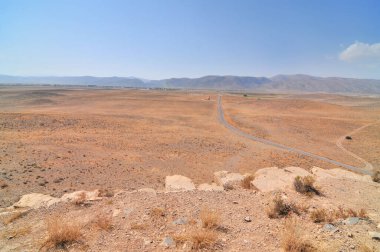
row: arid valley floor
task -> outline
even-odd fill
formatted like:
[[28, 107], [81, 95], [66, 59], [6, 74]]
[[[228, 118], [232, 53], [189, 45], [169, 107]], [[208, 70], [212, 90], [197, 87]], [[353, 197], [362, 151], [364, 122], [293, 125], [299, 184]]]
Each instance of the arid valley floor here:
[[[265, 94], [221, 93], [210, 91], [149, 90], [19, 86], [0, 86], [0, 220], [0, 251], [52, 251], [59, 250], [80, 251], [187, 251], [196, 249], [210, 251], [300, 251], [284, 249], [284, 240], [290, 225], [298, 229], [292, 235], [311, 242], [313, 248], [301, 251], [380, 251], [380, 241], [369, 232], [380, 232], [380, 184], [373, 182], [370, 176], [352, 172], [336, 165], [245, 138], [226, 128], [218, 118], [218, 96], [221, 94], [225, 120], [231, 125], [248, 134], [321, 156], [361, 169], [369, 174], [380, 167], [380, 98], [321, 94]], [[58, 216], [80, 227], [77, 239], [52, 246], [49, 240], [51, 221]], [[297, 175], [313, 177], [322, 195], [306, 196], [294, 190], [293, 181]], [[268, 209], [278, 194], [285, 201], [299, 209], [283, 218], [268, 218]], [[210, 185], [210, 189], [170, 188], [168, 176], [181, 175], [192, 180], [178, 176], [180, 182], [198, 185], [206, 183]], [[335, 218], [313, 222], [313, 212], [322, 209]], [[242, 177], [237, 184], [225, 185], [223, 178]], [[214, 217], [214, 225], [205, 225], [204, 215]], [[252, 175], [247, 188], [241, 181]], [[33, 197], [19, 201], [23, 195], [35, 193]], [[219, 171], [227, 171], [224, 175], [214, 175]], [[99, 219], [109, 225], [99, 225]]]

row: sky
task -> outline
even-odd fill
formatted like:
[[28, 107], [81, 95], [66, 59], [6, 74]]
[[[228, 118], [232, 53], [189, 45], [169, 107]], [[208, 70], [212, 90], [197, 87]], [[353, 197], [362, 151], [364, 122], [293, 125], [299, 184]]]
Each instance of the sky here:
[[132, 76], [149, 79], [160, 79], [174, 77], [197, 77], [208, 75], [272, 76], [279, 74], [307, 74], [319, 76], [333, 76], [380, 79], [380, 0], [259, 0], [121, 0], [0, 0], [0, 74], [31, 76], [53, 75], [60, 76], [90, 75], [97, 76]]

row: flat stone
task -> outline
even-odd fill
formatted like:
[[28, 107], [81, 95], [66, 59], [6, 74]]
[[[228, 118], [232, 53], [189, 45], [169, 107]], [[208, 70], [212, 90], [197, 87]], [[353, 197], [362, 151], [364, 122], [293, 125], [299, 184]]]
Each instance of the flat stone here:
[[171, 192], [186, 191], [190, 191], [195, 190], [195, 186], [191, 179], [184, 176], [178, 175], [174, 175], [172, 176], [166, 176], [165, 181], [165, 188], [166, 192]]
[[188, 223], [186, 222], [188, 222], [186, 218], [179, 218], [175, 220], [174, 219], [173, 224], [178, 225], [183, 225]]
[[344, 224], [349, 225], [353, 225], [357, 224], [360, 220], [360, 218], [358, 217], [350, 217], [346, 219], [343, 221]]
[[101, 200], [102, 198], [103, 197], [99, 197], [100, 192], [99, 190], [89, 191], [85, 191], [81, 190], [83, 191], [76, 191], [71, 193], [67, 193], [62, 196], [60, 200], [70, 202], [82, 199], [86, 201], [92, 201]]
[[369, 235], [371, 238], [376, 240], [380, 240], [380, 232], [369, 231]]
[[325, 224], [323, 227], [324, 230], [330, 232], [334, 232], [338, 231], [338, 228], [333, 225], [328, 223], [329, 224]]
[[160, 244], [160, 245], [165, 247], [168, 248], [174, 248], [176, 245], [175, 241], [171, 238], [173, 237], [168, 236], [166, 237], [165, 237], [161, 243]]
[[201, 191], [224, 191], [224, 190], [223, 186], [220, 186], [215, 183], [210, 184], [204, 183], [202, 184], [200, 184], [197, 189]]

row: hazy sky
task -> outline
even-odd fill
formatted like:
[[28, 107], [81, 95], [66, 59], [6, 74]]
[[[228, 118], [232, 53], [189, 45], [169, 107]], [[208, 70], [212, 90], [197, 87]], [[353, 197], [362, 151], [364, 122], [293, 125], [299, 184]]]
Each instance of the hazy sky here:
[[324, 76], [340, 76], [370, 78], [380, 78], [380, 1], [318, 0], [287, 1], [283, 0], [240, 1], [236, 0], [151, 0], [119, 1], [105, 0], [101, 1], [91, 0], [0, 0], [0, 74], [19, 75], [84, 75], [107, 76], [134, 76], [152, 79], [172, 77], [195, 77], [212, 74], [227, 75], [270, 76], [278, 74], [289, 74], [300, 73]]

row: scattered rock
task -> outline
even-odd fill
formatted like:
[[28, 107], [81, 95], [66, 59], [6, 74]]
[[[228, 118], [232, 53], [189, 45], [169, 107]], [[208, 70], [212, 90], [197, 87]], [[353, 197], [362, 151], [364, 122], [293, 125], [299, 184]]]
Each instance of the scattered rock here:
[[165, 188], [166, 192], [186, 191], [191, 191], [195, 189], [195, 186], [191, 179], [184, 176], [178, 175], [175, 175], [171, 176], [166, 176], [165, 181]]
[[380, 240], [380, 232], [369, 231], [369, 235], [371, 238], [376, 240]]
[[349, 231], [348, 236], [349, 238], [353, 238], [353, 234], [350, 232]]
[[187, 219], [185, 218], [179, 218], [175, 220], [174, 219], [173, 224], [178, 225], [183, 225], [188, 223]]
[[176, 245], [175, 241], [172, 239], [173, 238], [168, 236], [164, 238], [160, 245], [165, 247], [168, 248], [174, 248]]
[[360, 218], [358, 217], [350, 217], [346, 219], [343, 221], [344, 224], [349, 225], [353, 225], [357, 224], [360, 220]]
[[338, 228], [333, 225], [328, 223], [329, 224], [325, 224], [323, 227], [323, 230], [334, 233], [334, 232], [338, 231]]
[[99, 196], [100, 193], [99, 190], [95, 190], [93, 191], [76, 191], [71, 193], [67, 193], [62, 196], [61, 199], [63, 201], [71, 202], [83, 199], [83, 200], [88, 201], [93, 201], [102, 199]]
[[250, 217], [248, 216], [247, 215], [244, 219], [245, 222], [251, 222], [252, 221]]

